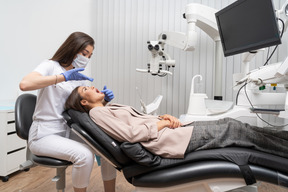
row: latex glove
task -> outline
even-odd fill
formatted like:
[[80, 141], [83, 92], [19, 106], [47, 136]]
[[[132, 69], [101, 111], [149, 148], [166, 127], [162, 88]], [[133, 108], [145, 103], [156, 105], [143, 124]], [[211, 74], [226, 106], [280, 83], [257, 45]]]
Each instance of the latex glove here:
[[113, 91], [109, 89], [107, 89], [106, 84], [101, 92], [104, 93], [105, 96], [104, 99], [106, 102], [110, 102], [114, 97]]
[[92, 81], [95, 79], [86, 76], [86, 75], [79, 73], [79, 71], [84, 71], [84, 68], [74, 68], [76, 69], [72, 69], [67, 71], [63, 73], [60, 73], [65, 77], [65, 81], [76, 80], [87, 80]]
[[95, 154], [95, 156], [98, 166], [101, 166], [101, 157]]

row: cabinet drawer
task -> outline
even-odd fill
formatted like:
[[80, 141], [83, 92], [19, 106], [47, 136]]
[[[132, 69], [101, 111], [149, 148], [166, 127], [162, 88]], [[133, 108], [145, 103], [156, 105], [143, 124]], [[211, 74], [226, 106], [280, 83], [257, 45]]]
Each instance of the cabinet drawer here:
[[15, 132], [16, 130], [15, 126], [15, 122], [8, 122], [6, 128], [7, 126], [7, 133]]
[[20, 150], [14, 153], [12, 153], [8, 155], [7, 156], [6, 167], [7, 175], [14, 172], [19, 170], [19, 168], [20, 164], [24, 163], [26, 160], [26, 148], [21, 150]]
[[7, 123], [6, 127], [7, 129], [7, 133], [13, 132], [16, 131], [15, 128], [15, 113], [13, 112], [8, 112], [7, 115]]
[[8, 135], [7, 136], [7, 152], [10, 152], [26, 146], [26, 141], [19, 138], [16, 133]]
[[8, 112], [7, 115], [7, 119], [8, 123], [10, 121], [15, 121], [15, 113], [13, 112]]

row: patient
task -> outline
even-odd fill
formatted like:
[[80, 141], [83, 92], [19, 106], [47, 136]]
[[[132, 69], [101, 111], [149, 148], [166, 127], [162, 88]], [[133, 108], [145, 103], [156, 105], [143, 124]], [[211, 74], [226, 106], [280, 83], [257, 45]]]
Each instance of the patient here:
[[143, 114], [137, 111], [133, 108], [129, 106], [117, 104], [112, 104], [103, 106], [102, 101], [105, 95], [97, 89], [93, 87], [85, 87], [81, 86], [74, 89], [65, 104], [65, 109], [74, 109], [80, 111], [89, 113], [91, 119], [103, 129], [103, 131], [119, 142], [127, 141], [131, 143], [139, 142], [148, 150], [154, 154], [166, 158], [183, 158], [185, 154], [194, 151], [226, 147], [233, 146], [250, 148], [288, 158], [288, 132], [261, 128], [249, 125], [230, 118], [226, 118], [214, 121], [196, 121], [192, 123], [184, 125], [180, 123], [178, 119], [170, 115], [155, 116]]

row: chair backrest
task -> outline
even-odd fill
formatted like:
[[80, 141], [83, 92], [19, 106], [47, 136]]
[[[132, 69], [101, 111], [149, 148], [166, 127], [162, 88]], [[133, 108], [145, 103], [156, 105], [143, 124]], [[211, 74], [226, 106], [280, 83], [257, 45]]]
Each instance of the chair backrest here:
[[32, 117], [35, 109], [36, 102], [37, 96], [32, 94], [22, 94], [17, 98], [15, 106], [15, 122], [17, 135], [21, 138], [25, 140], [28, 140], [29, 130], [31, 125], [33, 121]]
[[[73, 121], [72, 126], [72, 128], [77, 129], [77, 123], [80, 127], [78, 133], [82, 134], [81, 133], [81, 129], [87, 133], [90, 137], [89, 142], [92, 143], [97, 142], [101, 148], [96, 148], [99, 150], [105, 149], [107, 150], [106, 154], [111, 154], [111, 155], [108, 159], [114, 158], [118, 163], [117, 165], [119, 169], [122, 165], [130, 164], [133, 161], [128, 157], [126, 156], [120, 148], [120, 143], [109, 136], [90, 118], [88, 114], [71, 109], [67, 111], [68, 114], [71, 118], [70, 123]], [[66, 118], [66, 115], [64, 115], [64, 118]], [[112, 163], [116, 164], [115, 162]]]

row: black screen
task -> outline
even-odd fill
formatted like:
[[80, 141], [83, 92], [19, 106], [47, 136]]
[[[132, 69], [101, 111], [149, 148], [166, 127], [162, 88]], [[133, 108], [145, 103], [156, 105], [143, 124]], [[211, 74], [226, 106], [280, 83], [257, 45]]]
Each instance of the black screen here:
[[216, 18], [219, 32], [225, 56], [233, 55], [249, 51], [251, 51], [270, 46], [280, 44], [281, 40], [276, 19], [273, 5], [271, 0], [239, 0], [235, 2], [216, 13]]

